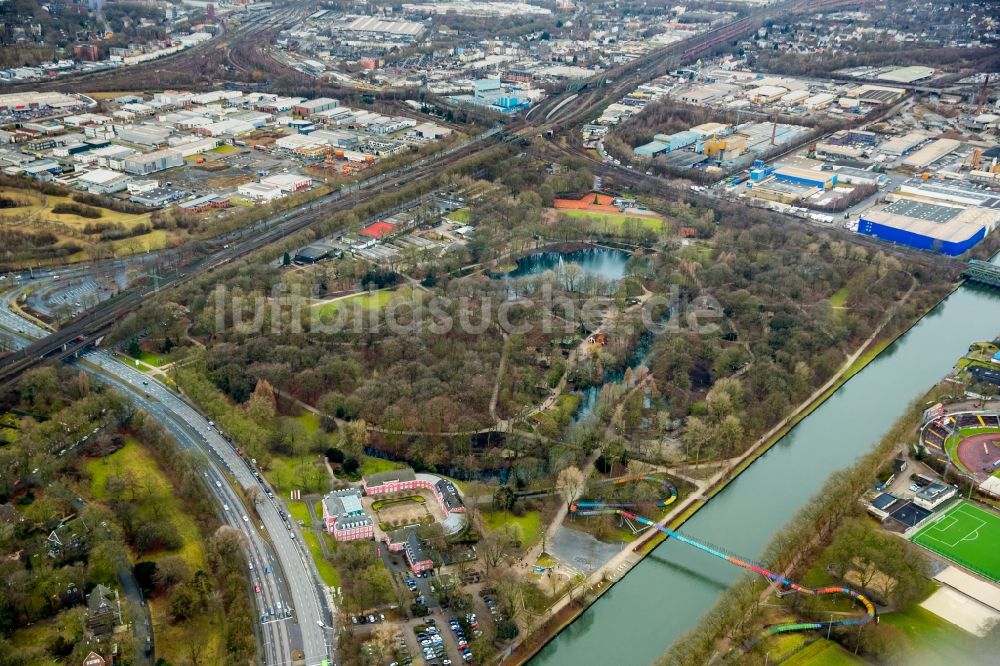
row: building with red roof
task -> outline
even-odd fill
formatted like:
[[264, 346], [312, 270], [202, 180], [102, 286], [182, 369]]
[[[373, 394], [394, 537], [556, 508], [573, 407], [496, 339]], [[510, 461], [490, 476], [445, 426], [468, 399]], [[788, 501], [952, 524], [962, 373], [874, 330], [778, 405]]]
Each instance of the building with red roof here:
[[361, 231], [360, 234], [371, 238], [378, 239], [384, 238], [395, 231], [395, 225], [386, 221], [377, 221]]

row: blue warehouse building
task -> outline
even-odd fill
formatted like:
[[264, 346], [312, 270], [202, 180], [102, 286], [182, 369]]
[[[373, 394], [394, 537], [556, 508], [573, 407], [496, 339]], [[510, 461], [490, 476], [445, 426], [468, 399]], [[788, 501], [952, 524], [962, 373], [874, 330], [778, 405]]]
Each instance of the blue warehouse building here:
[[933, 251], [950, 256], [961, 255], [976, 245], [996, 225], [998, 213], [978, 208], [964, 208], [932, 204], [905, 199], [900, 199], [886, 206], [866, 211], [859, 220], [858, 233], [918, 249]]
[[780, 165], [774, 170], [773, 174], [777, 180], [823, 189], [830, 189], [837, 184], [837, 175], [829, 171], [821, 171]]

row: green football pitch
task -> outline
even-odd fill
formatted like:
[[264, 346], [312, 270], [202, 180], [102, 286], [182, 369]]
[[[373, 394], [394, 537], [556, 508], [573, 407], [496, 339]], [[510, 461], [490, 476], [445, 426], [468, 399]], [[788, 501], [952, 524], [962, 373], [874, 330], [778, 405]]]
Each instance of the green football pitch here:
[[921, 529], [912, 539], [916, 543], [958, 564], [995, 582], [1000, 582], [1000, 516], [963, 501], [947, 511], [933, 522]]

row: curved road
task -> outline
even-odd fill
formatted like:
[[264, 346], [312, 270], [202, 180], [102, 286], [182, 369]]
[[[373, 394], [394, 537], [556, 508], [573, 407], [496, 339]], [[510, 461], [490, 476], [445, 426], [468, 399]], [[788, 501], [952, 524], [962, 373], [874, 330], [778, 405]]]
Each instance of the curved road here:
[[[325, 627], [331, 626], [323, 607], [323, 594], [309, 555], [304, 549], [297, 525], [282, 519], [277, 501], [266, 497], [268, 486], [251, 471], [248, 461], [237, 455], [232, 445], [191, 405], [148, 376], [102, 351], [92, 351], [81, 356], [80, 367], [100, 380], [114, 387], [138, 406], [144, 409], [172, 433], [183, 448], [205, 453], [203, 472], [206, 484], [217, 500], [220, 520], [246, 535], [246, 551], [252, 583], [260, 585], [260, 594], [254, 594], [260, 615], [275, 607], [275, 615], [262, 624], [258, 623], [262, 640], [258, 641], [258, 653], [265, 664], [279, 666], [292, 663], [292, 649], [304, 650], [307, 665], [319, 664], [332, 654], [334, 634]], [[6, 307], [16, 292], [10, 292], [2, 297], [4, 307], [0, 307], [0, 331], [17, 347], [25, 346], [35, 339], [46, 336], [49, 332], [13, 313]], [[235, 487], [236, 482], [242, 488], [261, 487], [263, 498], [256, 507], [259, 520], [244, 505]], [[294, 608], [292, 618], [277, 618], [279, 604], [282, 609]], [[273, 574], [264, 574], [265, 567], [271, 567]]]

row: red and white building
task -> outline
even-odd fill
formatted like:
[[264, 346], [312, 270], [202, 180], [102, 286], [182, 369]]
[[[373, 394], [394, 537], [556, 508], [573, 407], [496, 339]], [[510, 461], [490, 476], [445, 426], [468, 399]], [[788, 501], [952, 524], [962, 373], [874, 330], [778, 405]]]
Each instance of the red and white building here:
[[433, 569], [434, 565], [433, 561], [424, 548], [417, 534], [415, 526], [394, 531], [385, 534], [384, 539], [388, 549], [392, 552], [404, 552], [408, 565], [413, 572], [417, 574]]
[[435, 475], [420, 473], [415, 473], [411, 468], [406, 468], [369, 475], [363, 478], [362, 483], [366, 495], [370, 496], [421, 489], [431, 491], [437, 500], [442, 511], [446, 514], [464, 514], [466, 510], [463, 502], [454, 484], [448, 480]]
[[279, 189], [283, 192], [288, 193], [306, 190], [312, 186], [313, 182], [310, 177], [298, 174], [286, 173], [281, 173], [265, 177], [260, 179], [260, 184]]
[[353, 489], [330, 492], [322, 501], [324, 523], [327, 530], [337, 541], [348, 541], [374, 538], [374, 524], [372, 520], [365, 512], [362, 506], [360, 493]]

